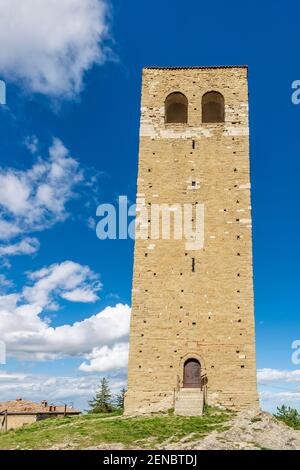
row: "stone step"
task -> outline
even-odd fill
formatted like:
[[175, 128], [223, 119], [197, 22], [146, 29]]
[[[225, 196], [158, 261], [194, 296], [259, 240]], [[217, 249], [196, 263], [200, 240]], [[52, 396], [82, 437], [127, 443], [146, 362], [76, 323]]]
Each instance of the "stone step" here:
[[203, 412], [204, 399], [203, 398], [203, 393], [201, 389], [193, 388], [182, 388], [177, 392], [175, 400], [175, 409], [174, 411], [175, 415], [188, 416], [201, 416]]

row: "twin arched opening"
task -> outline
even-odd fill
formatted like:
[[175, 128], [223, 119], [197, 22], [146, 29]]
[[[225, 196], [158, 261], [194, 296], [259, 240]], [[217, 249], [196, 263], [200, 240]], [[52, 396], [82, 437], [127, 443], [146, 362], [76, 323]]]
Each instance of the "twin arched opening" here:
[[[202, 123], [213, 123], [224, 122], [225, 118], [225, 101], [223, 95], [220, 93], [215, 91], [211, 91], [204, 94], [202, 98]], [[165, 123], [182, 123], [184, 124], [188, 122], [188, 99], [183, 93], [177, 92], [173, 92], [166, 97], [165, 104]]]

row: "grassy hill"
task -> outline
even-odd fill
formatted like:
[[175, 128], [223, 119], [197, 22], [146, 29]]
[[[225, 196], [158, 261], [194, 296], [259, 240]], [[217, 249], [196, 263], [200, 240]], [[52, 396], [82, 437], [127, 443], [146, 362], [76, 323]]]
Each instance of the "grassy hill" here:
[[253, 409], [243, 410], [239, 414], [212, 408], [207, 408], [205, 414], [201, 417], [182, 417], [174, 416], [171, 412], [166, 414], [156, 414], [140, 417], [124, 417], [117, 413], [102, 415], [98, 414], [56, 419], [50, 419], [0, 434], [0, 450], [19, 449], [50, 449], [54, 450], [75, 449], [142, 449], [154, 450], [161, 449], [189, 450], [193, 449], [202, 450], [251, 450], [255, 449], [300, 450], [300, 431], [297, 423], [289, 423], [289, 428], [282, 419], [278, 419], [269, 413]]
[[228, 429], [228, 422], [234, 417], [232, 413], [209, 408], [203, 417], [179, 417], [171, 414], [161, 415], [153, 415], [146, 417], [124, 418], [116, 413], [112, 415], [84, 415], [77, 417], [68, 418], [50, 419], [0, 434], [0, 449], [85, 449], [89, 447], [116, 448], [135, 448], [154, 449], [165, 441], [175, 443], [187, 436], [187, 438], [199, 439], [214, 431], [222, 432]]

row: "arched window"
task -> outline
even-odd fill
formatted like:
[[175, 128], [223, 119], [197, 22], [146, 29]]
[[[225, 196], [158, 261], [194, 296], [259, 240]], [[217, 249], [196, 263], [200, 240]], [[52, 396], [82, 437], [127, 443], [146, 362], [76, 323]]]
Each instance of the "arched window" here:
[[225, 107], [224, 98], [221, 93], [215, 91], [211, 91], [203, 95], [202, 100], [202, 123], [211, 123], [224, 122], [225, 118]]
[[191, 358], [184, 362], [183, 388], [200, 388], [201, 386], [201, 368], [200, 364], [198, 360], [193, 358]]
[[176, 92], [169, 94], [165, 101], [165, 123], [187, 123], [188, 119], [188, 101], [185, 95], [179, 92]]

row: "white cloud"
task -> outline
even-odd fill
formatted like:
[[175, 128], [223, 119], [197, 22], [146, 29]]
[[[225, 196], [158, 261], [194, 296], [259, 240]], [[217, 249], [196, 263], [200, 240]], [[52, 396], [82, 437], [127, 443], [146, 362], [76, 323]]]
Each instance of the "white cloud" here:
[[300, 390], [290, 390], [274, 391], [266, 390], [260, 392], [260, 397], [265, 401], [272, 401], [270, 402], [276, 401], [277, 405], [281, 404], [285, 404], [290, 406], [288, 402], [294, 402], [298, 404], [300, 404]]
[[[100, 379], [99, 375], [69, 376], [55, 376], [34, 374], [18, 373], [11, 373], [0, 370], [0, 391], [1, 401], [13, 399], [20, 397], [38, 402], [45, 398], [50, 403], [61, 404], [61, 402], [70, 404], [73, 403], [76, 408], [83, 409], [87, 409], [87, 402], [94, 396], [96, 391], [99, 387]], [[113, 393], [117, 393], [122, 387], [126, 386], [126, 374], [120, 374], [122, 375], [109, 377], [110, 386]]]
[[0, 240], [6, 240], [11, 238], [19, 234], [21, 230], [14, 223], [10, 222], [7, 221], [0, 218]]
[[61, 297], [67, 300], [74, 302], [85, 302], [83, 303], [95, 302], [98, 298], [98, 296], [93, 291], [88, 288], [83, 288], [81, 289], [75, 289], [71, 291], [65, 292], [61, 294]]
[[25, 305], [15, 308], [11, 316], [6, 312], [0, 312], [0, 316], [2, 320], [0, 330], [0, 335], [6, 344], [8, 354], [26, 360], [51, 360], [66, 357], [86, 357], [86, 355], [91, 353], [94, 348], [113, 343], [127, 338], [129, 332], [130, 308], [126, 305], [118, 304], [114, 307], [107, 307], [102, 311], [82, 321], [71, 324], [67, 324], [54, 328], [50, 326], [46, 320], [42, 320], [40, 316], [42, 310], [32, 305]]
[[25, 139], [24, 143], [25, 145], [32, 154], [38, 153], [37, 152], [39, 148], [39, 141], [37, 137], [38, 136], [33, 135], [31, 136], [27, 136]]
[[5, 290], [13, 285], [12, 281], [8, 280], [3, 274], [0, 274], [0, 292], [1, 294], [3, 290]]
[[66, 261], [59, 264], [54, 264], [46, 268], [28, 274], [29, 279], [35, 283], [31, 286], [26, 286], [23, 290], [23, 298], [31, 304], [41, 307], [53, 308], [53, 296], [56, 295], [70, 301], [90, 302], [94, 302], [99, 299], [97, 292], [101, 289], [102, 285], [99, 280], [97, 275], [91, 271], [89, 267], [78, 264], [71, 261]]
[[289, 370], [285, 370], [266, 368], [257, 370], [258, 385], [260, 392], [260, 399], [262, 408], [272, 412], [276, 411], [277, 406], [285, 405], [298, 408], [300, 411], [300, 391], [299, 387], [300, 377], [300, 369]]
[[[6, 344], [8, 355], [27, 360], [50, 360], [65, 357], [81, 357], [92, 361], [96, 359], [96, 353], [103, 355], [104, 351], [100, 349], [106, 346], [110, 347], [116, 343], [126, 343], [129, 332], [130, 310], [128, 305], [118, 304], [113, 307], [107, 307], [98, 313], [78, 322], [52, 327], [49, 319], [44, 315], [48, 309], [59, 309], [58, 302], [60, 298], [78, 302], [94, 302], [98, 297], [97, 293], [101, 287], [98, 277], [88, 267], [69, 261], [60, 264], [56, 264], [28, 274], [29, 281], [32, 285], [25, 286], [21, 292], [0, 296], [0, 337]], [[119, 368], [124, 366], [124, 348], [112, 349], [113, 359], [110, 364], [113, 368], [117, 367], [117, 355], [119, 354]]]
[[82, 91], [84, 74], [95, 64], [102, 64], [106, 58], [104, 42], [108, 33], [107, 6], [105, 0], [0, 0], [0, 42], [1, 46], [0, 63], [0, 71], [2, 76], [7, 79], [22, 83], [28, 90], [54, 96], [72, 97]]
[[276, 412], [277, 408], [283, 405], [298, 409], [300, 412], [300, 390], [270, 390], [266, 389], [259, 392], [260, 398], [260, 403], [263, 410], [269, 411], [273, 413]]
[[290, 370], [282, 370], [267, 368], [263, 368], [265, 369], [259, 369], [257, 375], [259, 384], [260, 383], [269, 383], [278, 381], [285, 382], [300, 382], [300, 369]]
[[100, 348], [94, 348], [92, 352], [86, 357], [90, 362], [84, 362], [80, 365], [79, 369], [85, 372], [103, 372], [107, 371], [116, 370], [127, 367], [128, 361], [129, 343], [117, 343], [112, 347], [104, 346]]
[[89, 217], [87, 221], [87, 224], [90, 229], [94, 231], [96, 227], [96, 222], [94, 218], [93, 217]]
[[[57, 222], [65, 220], [68, 215], [66, 205], [75, 195], [74, 189], [84, 180], [84, 173], [79, 167], [79, 163], [69, 155], [68, 151], [61, 141], [55, 137], [49, 151], [49, 159], [38, 158], [37, 162], [30, 168], [24, 171], [12, 168], [0, 169], [0, 239], [5, 240], [21, 235], [27, 232], [38, 231], [52, 226]], [[30, 243], [27, 238], [13, 248], [5, 246], [1, 247], [2, 254], [15, 254], [14, 251], [31, 253], [36, 251], [37, 243]]]
[[24, 177], [22, 173], [18, 175], [17, 173], [9, 172], [4, 172], [2, 171], [0, 175], [0, 197], [1, 205], [10, 212], [16, 215], [19, 215], [25, 212], [28, 208], [28, 201], [30, 194], [30, 190], [29, 181]]
[[14, 244], [12, 244], [0, 245], [0, 256], [8, 256], [27, 255], [36, 253], [38, 250], [40, 245], [38, 240], [35, 238], [27, 237], [22, 240]]

